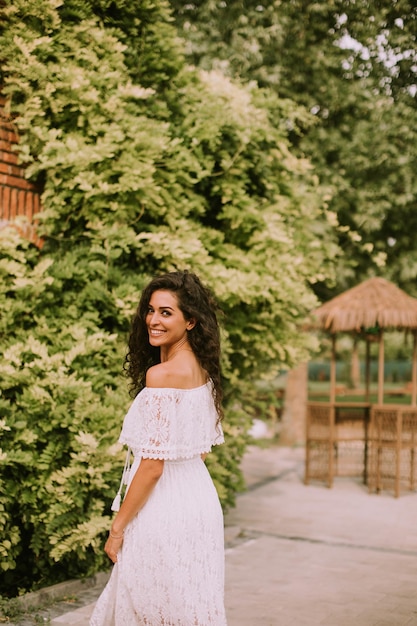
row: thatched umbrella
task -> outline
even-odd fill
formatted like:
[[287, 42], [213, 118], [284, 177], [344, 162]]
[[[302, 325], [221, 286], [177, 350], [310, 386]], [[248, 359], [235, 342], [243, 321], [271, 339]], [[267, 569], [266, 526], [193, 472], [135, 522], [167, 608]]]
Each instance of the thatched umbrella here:
[[315, 326], [332, 334], [332, 341], [331, 390], [330, 397], [331, 402], [335, 402], [336, 371], [335, 360], [336, 360], [335, 335], [339, 332], [351, 332], [362, 336], [366, 339], [367, 355], [367, 401], [369, 398], [369, 365], [370, 341], [379, 339], [378, 390], [378, 403], [383, 404], [384, 360], [384, 349], [383, 334], [384, 330], [412, 330], [414, 339], [412, 370], [412, 389], [411, 400], [412, 404], [416, 405], [417, 385], [417, 299], [411, 297], [392, 283], [380, 277], [374, 277], [363, 282], [357, 286], [332, 299], [311, 313], [316, 321]]

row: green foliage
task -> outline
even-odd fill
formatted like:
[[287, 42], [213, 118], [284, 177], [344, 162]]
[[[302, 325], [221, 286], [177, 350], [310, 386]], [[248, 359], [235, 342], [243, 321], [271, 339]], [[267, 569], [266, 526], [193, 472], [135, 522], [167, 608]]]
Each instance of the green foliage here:
[[0, 270], [1, 275], [0, 300], [3, 313], [1, 326], [2, 356], [0, 363], [1, 450], [0, 455], [1, 479], [0, 511], [4, 531], [0, 548], [2, 555], [2, 594], [29, 586], [33, 581], [36, 586], [72, 576], [91, 573], [104, 562], [102, 554], [102, 533], [108, 526], [108, 511], [118, 481], [113, 467], [121, 461], [120, 450], [114, 446], [118, 433], [116, 416], [126, 402], [124, 383], [119, 371], [122, 352], [117, 336], [100, 329], [87, 309], [72, 320], [63, 302], [66, 295], [54, 274], [55, 267], [51, 258], [43, 257], [19, 240], [13, 230], [2, 231]]
[[310, 286], [330, 276], [337, 248], [332, 238], [332, 219], [309, 161], [292, 153], [288, 136], [310, 117], [302, 109], [253, 84], [245, 86], [216, 71], [198, 71], [184, 63], [165, 2], [125, 0], [117, 9], [109, 0], [5, 0], [1, 13], [2, 79], [20, 137], [19, 152], [30, 177], [43, 187], [40, 229], [45, 241], [40, 251], [19, 240], [12, 228], [1, 232], [0, 322], [1, 481], [0, 515], [6, 530], [1, 547], [5, 572], [4, 593], [69, 577], [89, 574], [104, 566], [103, 533], [109, 525], [109, 508], [120, 474], [122, 461], [117, 439], [128, 398], [121, 372], [129, 320], [142, 287], [155, 272], [189, 267], [211, 286], [222, 308], [223, 359], [226, 393], [225, 446], [218, 447], [207, 461], [224, 507], [232, 506], [243, 479], [238, 467], [245, 448], [251, 412], [244, 403], [253, 381], [306, 358], [315, 343], [299, 331], [306, 314], [317, 303]]
[[[297, 152], [310, 158], [322, 186], [327, 191], [328, 207], [335, 216], [339, 243], [343, 253], [337, 260], [338, 292], [373, 274], [382, 274], [416, 295], [417, 260], [415, 238], [416, 160], [416, 113], [417, 7], [412, 0], [372, 2], [346, 2], [342, 0], [301, 0], [261, 2], [231, 0], [220, 3], [211, 0], [195, 3], [183, 3], [171, 0], [176, 22], [185, 41], [188, 58], [197, 66], [207, 69], [220, 67], [231, 76], [266, 87], [306, 108], [312, 115], [298, 115], [299, 128], [291, 129], [290, 139]], [[324, 300], [335, 294], [335, 284], [325, 281], [314, 286], [316, 292]]]

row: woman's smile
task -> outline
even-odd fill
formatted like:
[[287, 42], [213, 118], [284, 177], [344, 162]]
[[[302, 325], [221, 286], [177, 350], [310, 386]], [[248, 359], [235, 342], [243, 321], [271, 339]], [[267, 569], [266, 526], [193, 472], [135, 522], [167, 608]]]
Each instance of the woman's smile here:
[[187, 340], [187, 329], [190, 326], [190, 322], [186, 320], [183, 313], [179, 307], [178, 300], [175, 293], [165, 290], [158, 290], [152, 293], [150, 300], [146, 320], [148, 331], [149, 341], [152, 346], [161, 348], [161, 360], [166, 360], [173, 349]]

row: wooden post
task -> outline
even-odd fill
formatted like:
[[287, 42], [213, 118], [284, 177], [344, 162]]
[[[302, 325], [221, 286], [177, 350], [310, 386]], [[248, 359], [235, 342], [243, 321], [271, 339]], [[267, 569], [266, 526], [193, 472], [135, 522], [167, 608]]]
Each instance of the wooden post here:
[[416, 439], [416, 429], [417, 423], [416, 416], [414, 413], [411, 417], [411, 435], [410, 458], [410, 490], [414, 491], [415, 487], [415, 463]]
[[328, 486], [330, 489], [333, 485], [334, 471], [335, 433], [336, 426], [335, 423], [335, 414], [336, 410], [334, 401], [330, 404], [329, 423], [329, 447], [328, 454], [329, 452], [328, 461]]
[[328, 472], [329, 470], [328, 479], [328, 485], [330, 489], [333, 485], [334, 469], [335, 420], [336, 385], [336, 335], [332, 334], [332, 341], [331, 367], [330, 372], [330, 411], [329, 416], [330, 420], [329, 429]]
[[331, 353], [330, 376], [330, 404], [334, 404], [336, 400], [336, 335], [332, 333], [332, 346]]
[[379, 405], [383, 404], [384, 392], [384, 338], [383, 331], [381, 328], [379, 336], [379, 348], [378, 371], [378, 403]]
[[400, 477], [401, 463], [402, 441], [402, 430], [403, 414], [401, 409], [396, 411], [396, 421], [397, 419], [396, 428], [396, 433], [397, 441], [396, 439], [395, 469], [396, 473], [395, 480], [395, 497], [399, 497], [400, 493]]
[[412, 368], [412, 382], [411, 403], [412, 406], [416, 406], [417, 394], [417, 332], [415, 329], [413, 332], [413, 345]]
[[358, 338], [356, 334], [353, 337], [353, 343], [351, 359], [350, 377], [350, 381], [354, 389], [359, 388], [360, 386], [360, 363], [358, 349]]
[[369, 404], [370, 394], [370, 342], [367, 336], [366, 339], [366, 352], [365, 375], [365, 399]]

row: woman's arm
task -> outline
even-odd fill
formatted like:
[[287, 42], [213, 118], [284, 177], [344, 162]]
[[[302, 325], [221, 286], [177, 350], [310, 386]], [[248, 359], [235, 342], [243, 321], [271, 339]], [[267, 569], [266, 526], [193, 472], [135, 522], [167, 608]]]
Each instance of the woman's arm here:
[[144, 459], [141, 462], [133, 478], [119, 511], [113, 521], [108, 539], [105, 545], [105, 551], [114, 564], [117, 560], [117, 553], [122, 544], [124, 530], [128, 524], [144, 505], [152, 492], [163, 472], [164, 464], [163, 460]]

